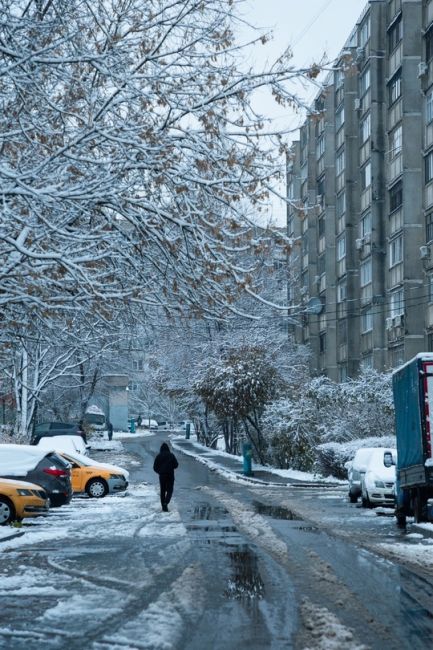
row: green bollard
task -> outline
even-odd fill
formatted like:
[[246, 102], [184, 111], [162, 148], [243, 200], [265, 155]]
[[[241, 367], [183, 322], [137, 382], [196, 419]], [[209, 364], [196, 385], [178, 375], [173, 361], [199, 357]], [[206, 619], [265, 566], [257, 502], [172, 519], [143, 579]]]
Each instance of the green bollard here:
[[186, 435], [186, 439], [190, 439], [190, 432], [191, 428], [190, 423], [186, 423], [185, 427]]
[[135, 422], [134, 418], [131, 418], [130, 421], [130, 432], [132, 433], [136, 433]]
[[243, 458], [243, 474], [246, 476], [253, 476], [252, 467], [252, 445], [248, 442], [244, 442], [242, 446]]

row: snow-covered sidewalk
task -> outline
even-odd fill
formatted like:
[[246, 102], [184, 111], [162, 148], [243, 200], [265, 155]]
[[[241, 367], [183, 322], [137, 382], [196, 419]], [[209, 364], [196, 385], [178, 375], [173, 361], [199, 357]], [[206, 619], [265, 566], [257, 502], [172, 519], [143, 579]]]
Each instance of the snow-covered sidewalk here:
[[235, 456], [220, 450], [210, 449], [195, 441], [189, 440], [182, 436], [172, 436], [171, 441], [173, 448], [178, 450], [187, 455], [194, 457], [200, 462], [207, 465], [211, 469], [231, 480], [266, 484], [270, 486], [292, 486], [299, 485], [303, 487], [310, 485], [318, 486], [324, 483], [327, 487], [346, 483], [334, 478], [327, 478], [311, 473], [288, 469], [284, 470], [254, 463], [252, 468], [253, 476], [246, 476], [243, 472], [243, 460], [241, 456]]

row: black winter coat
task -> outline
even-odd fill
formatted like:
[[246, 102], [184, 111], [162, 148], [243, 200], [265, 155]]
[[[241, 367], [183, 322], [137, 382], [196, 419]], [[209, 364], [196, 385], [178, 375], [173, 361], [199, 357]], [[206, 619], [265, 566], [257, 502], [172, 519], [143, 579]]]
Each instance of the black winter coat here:
[[153, 467], [154, 471], [160, 475], [164, 475], [174, 477], [174, 471], [178, 466], [178, 462], [176, 458], [173, 453], [171, 453], [167, 444], [163, 443], [160, 449], [160, 453], [156, 456]]

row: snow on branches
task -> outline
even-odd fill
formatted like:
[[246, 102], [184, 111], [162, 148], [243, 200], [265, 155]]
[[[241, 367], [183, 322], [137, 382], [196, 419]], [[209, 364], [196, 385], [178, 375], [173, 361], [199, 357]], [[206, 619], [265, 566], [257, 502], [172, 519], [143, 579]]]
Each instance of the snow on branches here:
[[127, 0], [118, 4], [99, 0], [0, 0], [0, 93], [3, 101], [0, 117], [0, 275], [1, 279], [0, 304], [4, 318], [25, 323], [31, 308], [43, 317], [77, 310], [96, 311], [108, 319], [111, 308], [127, 305], [148, 309], [155, 306], [209, 318], [229, 311], [241, 290], [250, 289], [250, 271], [238, 259], [249, 249], [250, 217], [267, 195], [270, 180], [277, 168], [275, 146], [263, 146], [262, 122], [249, 105], [252, 92], [267, 85], [281, 104], [300, 105], [291, 85], [295, 80], [312, 78], [309, 70], [295, 71], [284, 56], [268, 70], [258, 74], [242, 68], [239, 46], [233, 37], [237, 3], [224, 0]]

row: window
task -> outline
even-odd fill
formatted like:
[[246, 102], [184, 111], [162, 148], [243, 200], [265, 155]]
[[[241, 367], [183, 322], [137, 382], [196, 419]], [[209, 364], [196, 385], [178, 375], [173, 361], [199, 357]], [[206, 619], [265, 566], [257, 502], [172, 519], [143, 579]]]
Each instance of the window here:
[[370, 18], [368, 18], [363, 24], [360, 29], [359, 34], [359, 43], [360, 47], [364, 47], [367, 43], [370, 37]]
[[361, 216], [361, 220], [359, 224], [359, 233], [361, 237], [364, 237], [370, 233], [371, 233], [373, 226], [373, 220], [371, 214], [371, 212], [367, 212], [362, 218]]
[[319, 350], [322, 355], [326, 350], [326, 335], [325, 333], [321, 333], [319, 336]]
[[363, 357], [360, 364], [362, 368], [373, 368], [373, 358], [372, 354], [368, 354]]
[[344, 235], [337, 240], [337, 260], [339, 261], [343, 259], [345, 257], [346, 253], [346, 240], [345, 235]]
[[361, 74], [359, 84], [360, 82], [360, 96], [363, 96], [367, 91], [370, 87], [370, 68], [368, 68]]
[[344, 107], [342, 107], [336, 112], [335, 119], [335, 123], [336, 131], [338, 131], [343, 125], [345, 120]]
[[337, 156], [336, 161], [336, 174], [337, 176], [341, 174], [344, 171], [345, 167], [345, 154], [344, 150]]
[[389, 264], [390, 268], [399, 263], [403, 261], [403, 237], [399, 236], [391, 241], [389, 244]]
[[371, 258], [361, 263], [360, 269], [360, 283], [361, 287], [365, 287], [372, 282], [372, 262]]
[[402, 148], [402, 125], [400, 125], [392, 131], [389, 136], [389, 159], [392, 160], [401, 154]]
[[325, 221], [324, 217], [322, 217], [318, 219], [318, 234], [319, 238], [323, 237], [325, 234]]
[[369, 162], [362, 168], [361, 169], [361, 190], [363, 191], [367, 189], [371, 184], [372, 177], [371, 176], [371, 163]]
[[404, 294], [403, 289], [398, 289], [400, 290], [395, 291], [390, 294], [390, 317], [393, 318], [400, 315], [404, 315]]
[[318, 257], [317, 262], [317, 267], [318, 275], [321, 275], [325, 273], [326, 267], [325, 255], [322, 255]]
[[371, 134], [371, 117], [370, 112], [362, 121], [360, 125], [361, 144], [363, 144], [367, 141]]
[[318, 138], [316, 146], [316, 152], [317, 158], [319, 158], [324, 154], [325, 150], [325, 138], [323, 134]]
[[373, 315], [371, 307], [361, 314], [361, 333], [365, 333], [373, 330]]
[[337, 303], [341, 303], [345, 301], [347, 297], [347, 284], [346, 280], [342, 280], [337, 286]]
[[388, 41], [389, 51], [391, 54], [401, 41], [403, 36], [403, 26], [402, 19], [401, 14], [393, 24], [389, 30], [388, 35]]
[[138, 371], [142, 371], [143, 369], [143, 360], [141, 359], [139, 360], [133, 360], [132, 365], [133, 370]]
[[335, 86], [337, 90], [343, 87], [344, 81], [344, 70], [342, 69], [338, 69], [335, 73]]
[[433, 240], [433, 211], [426, 216], [426, 241], [429, 242]]
[[401, 207], [403, 202], [403, 185], [401, 180], [389, 190], [390, 210], [391, 213], [395, 211]]
[[425, 161], [425, 182], [428, 183], [433, 180], [433, 151], [426, 156]]
[[425, 36], [426, 50], [426, 61], [430, 61], [433, 57], [433, 28], [431, 28], [427, 33]]
[[336, 203], [336, 210], [337, 216], [338, 218], [342, 216], [345, 213], [346, 209], [346, 196], [344, 191], [337, 196]]
[[388, 88], [388, 92], [389, 104], [391, 105], [401, 97], [401, 70], [399, 70], [394, 76], [389, 83]]
[[338, 368], [338, 379], [340, 383], [345, 383], [343, 382], [347, 381], [348, 375], [347, 366], [345, 365], [339, 365]]
[[133, 392], [137, 392], [139, 388], [139, 384], [138, 384], [134, 382], [129, 382], [128, 389], [129, 391]]
[[428, 300], [431, 304], [433, 301], [433, 274], [430, 274], [428, 277]]
[[433, 90], [431, 90], [426, 96], [426, 123], [428, 124], [432, 122], [433, 120]]

